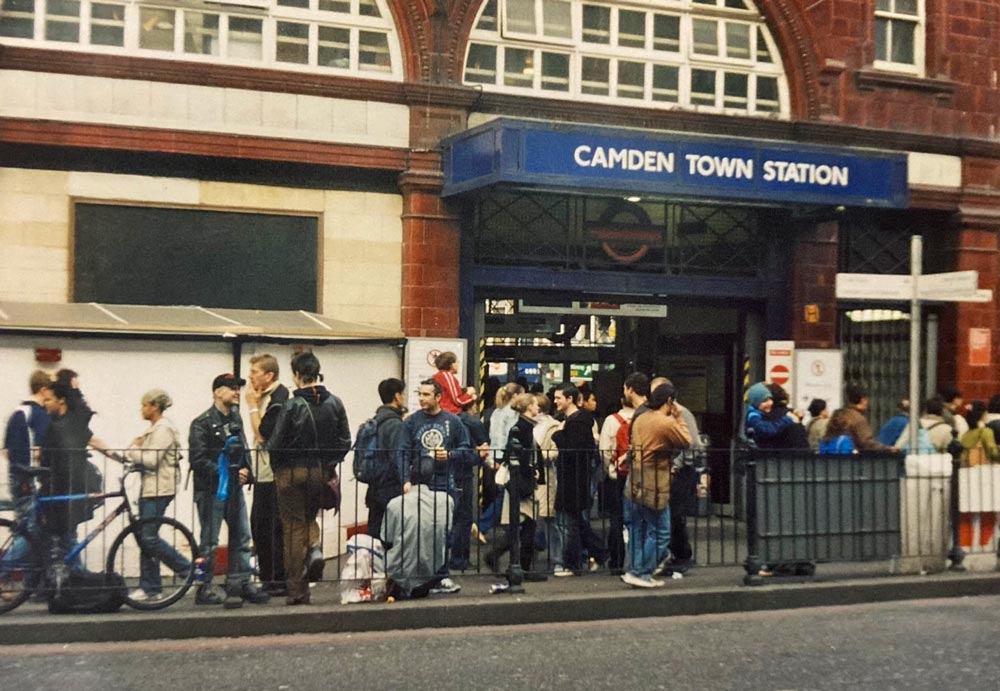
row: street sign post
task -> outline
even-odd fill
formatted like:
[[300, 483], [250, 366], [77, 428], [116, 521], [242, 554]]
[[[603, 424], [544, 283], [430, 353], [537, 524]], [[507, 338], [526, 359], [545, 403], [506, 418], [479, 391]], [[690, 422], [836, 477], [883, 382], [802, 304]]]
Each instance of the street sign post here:
[[978, 271], [972, 270], [922, 275], [922, 237], [914, 234], [911, 238], [911, 275], [891, 275], [852, 273], [837, 273], [835, 281], [835, 294], [838, 299], [864, 301], [910, 301], [910, 361], [909, 384], [910, 410], [909, 441], [911, 453], [916, 451], [919, 425], [919, 373], [921, 318], [921, 301], [957, 302], [991, 302], [993, 297], [992, 290], [978, 288]]

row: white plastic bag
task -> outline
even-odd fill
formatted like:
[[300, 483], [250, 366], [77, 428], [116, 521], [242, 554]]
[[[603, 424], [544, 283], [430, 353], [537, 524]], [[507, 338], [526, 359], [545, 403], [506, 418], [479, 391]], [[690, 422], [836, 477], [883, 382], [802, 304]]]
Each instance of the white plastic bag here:
[[368, 535], [360, 534], [353, 536], [347, 544], [347, 551], [341, 571], [341, 604], [381, 601], [385, 599], [386, 589], [385, 556], [381, 541]]

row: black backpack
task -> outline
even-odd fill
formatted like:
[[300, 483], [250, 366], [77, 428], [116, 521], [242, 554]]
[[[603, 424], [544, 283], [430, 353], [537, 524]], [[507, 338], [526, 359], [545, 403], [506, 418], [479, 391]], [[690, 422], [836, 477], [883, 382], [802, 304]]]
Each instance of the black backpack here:
[[126, 581], [120, 574], [71, 570], [68, 579], [58, 594], [51, 597], [48, 603], [49, 612], [53, 614], [84, 614], [116, 612], [124, 604], [127, 593]]

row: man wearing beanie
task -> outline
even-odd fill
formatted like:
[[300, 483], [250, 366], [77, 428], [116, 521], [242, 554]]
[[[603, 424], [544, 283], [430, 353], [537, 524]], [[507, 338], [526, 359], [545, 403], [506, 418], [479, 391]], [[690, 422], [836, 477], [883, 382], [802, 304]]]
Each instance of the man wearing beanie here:
[[747, 394], [748, 409], [745, 421], [745, 430], [747, 438], [758, 446], [767, 447], [771, 441], [776, 439], [783, 435], [791, 425], [800, 421], [794, 412], [790, 412], [785, 416], [775, 419], [768, 417], [774, 403], [771, 392], [765, 383], [759, 382], [750, 387]]
[[[200, 540], [200, 555], [206, 559], [206, 579], [196, 592], [196, 605], [223, 604], [227, 608], [241, 607], [244, 600], [254, 603], [266, 603], [270, 596], [250, 583], [250, 539], [247, 513], [242, 487], [252, 481], [246, 443], [238, 408], [240, 388], [246, 381], [231, 374], [221, 374], [214, 379], [212, 385], [213, 405], [191, 422], [189, 438], [190, 466], [194, 476], [194, 496], [201, 527]], [[211, 585], [220, 528], [225, 519], [229, 535], [228, 570], [224, 600]]]

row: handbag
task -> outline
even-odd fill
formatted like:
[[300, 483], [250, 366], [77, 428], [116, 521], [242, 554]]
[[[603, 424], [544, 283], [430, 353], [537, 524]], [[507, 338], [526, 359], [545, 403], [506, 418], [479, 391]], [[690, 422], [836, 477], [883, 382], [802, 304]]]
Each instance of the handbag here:
[[[322, 484], [319, 499], [319, 505], [322, 510], [333, 510], [339, 512], [342, 501], [342, 491], [340, 478], [334, 467], [330, 469], [330, 477]], [[313, 440], [318, 440], [314, 417], [311, 410], [311, 406], [307, 402], [303, 402], [311, 423], [314, 434]], [[325, 469], [322, 462], [317, 455], [317, 466], [325, 473]]]

